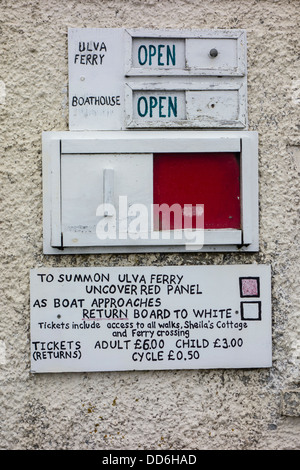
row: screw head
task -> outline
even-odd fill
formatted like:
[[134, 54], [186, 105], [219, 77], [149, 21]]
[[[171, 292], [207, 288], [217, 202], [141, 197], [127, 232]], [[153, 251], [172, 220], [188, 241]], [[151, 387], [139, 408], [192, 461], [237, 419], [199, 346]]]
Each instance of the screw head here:
[[217, 57], [218, 53], [217, 49], [213, 48], [212, 50], [211, 48], [209, 55], [211, 55], [209, 56], [213, 58]]

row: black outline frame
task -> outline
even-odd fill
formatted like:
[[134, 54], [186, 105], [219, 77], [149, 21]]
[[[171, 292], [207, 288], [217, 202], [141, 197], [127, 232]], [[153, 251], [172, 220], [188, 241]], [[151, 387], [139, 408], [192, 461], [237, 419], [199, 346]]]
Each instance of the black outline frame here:
[[[261, 319], [261, 301], [244, 301], [240, 303], [241, 313], [241, 319], [247, 321], [261, 321], [262, 317]], [[245, 318], [244, 315], [244, 304], [258, 304], [258, 318]]]
[[[256, 298], [260, 297], [260, 279], [259, 277], [255, 277], [249, 276], [250, 277], [244, 276], [246, 277], [239, 277], [240, 296], [240, 297], [245, 298], [247, 297], [252, 298]], [[243, 295], [242, 288], [242, 281], [245, 279], [255, 279], [257, 282], [257, 294], [251, 295]]]

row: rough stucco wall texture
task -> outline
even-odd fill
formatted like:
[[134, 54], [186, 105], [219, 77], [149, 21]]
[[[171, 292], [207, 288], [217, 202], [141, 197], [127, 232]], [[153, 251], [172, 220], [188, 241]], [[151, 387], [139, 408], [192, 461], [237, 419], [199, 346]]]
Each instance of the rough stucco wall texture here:
[[[0, 29], [1, 215], [1, 268], [0, 377], [1, 382], [0, 449], [250, 449], [300, 449], [299, 404], [299, 224], [297, 211], [299, 207], [300, 84], [299, 71], [299, 0], [219, 0], [215, 1], [191, 0], [64, 0], [1, 0], [0, 5]], [[42, 254], [42, 184], [41, 131], [68, 130], [67, 85], [67, 27], [134, 27], [157, 28], [242, 28], [248, 31], [248, 96], [249, 130], [257, 130], [259, 134], [260, 252], [256, 254], [171, 254], [113, 255], [51, 257]], [[266, 263], [272, 266], [273, 324], [273, 365], [271, 369], [249, 370], [161, 371], [31, 375], [30, 370], [29, 268], [48, 266], [111, 266], [233, 264], [238, 263]]]

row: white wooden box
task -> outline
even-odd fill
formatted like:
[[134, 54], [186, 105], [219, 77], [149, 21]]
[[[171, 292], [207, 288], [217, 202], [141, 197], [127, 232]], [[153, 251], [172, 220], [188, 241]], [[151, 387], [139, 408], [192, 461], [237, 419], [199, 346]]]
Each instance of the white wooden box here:
[[[43, 180], [44, 202], [44, 253], [51, 254], [121, 252], [182, 251], [258, 251], [258, 215], [257, 132], [212, 131], [206, 132], [140, 131], [124, 132], [106, 132], [44, 132], [43, 137]], [[153, 202], [153, 155], [160, 154], [200, 155], [204, 152], [209, 155], [235, 152], [240, 158], [240, 209], [241, 225], [239, 229], [206, 229], [202, 227], [191, 230], [184, 229], [158, 232], [153, 229], [153, 212], [151, 206]], [[104, 225], [107, 232], [103, 237], [99, 231]], [[137, 216], [136, 209], [142, 212]]]

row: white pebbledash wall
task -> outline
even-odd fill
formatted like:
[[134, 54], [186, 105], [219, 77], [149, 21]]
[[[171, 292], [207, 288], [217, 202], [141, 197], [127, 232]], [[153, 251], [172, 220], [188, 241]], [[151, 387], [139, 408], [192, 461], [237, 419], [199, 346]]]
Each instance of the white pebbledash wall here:
[[[299, 0], [224, 0], [214, 1], [192, 0], [48, 0], [1, 0], [0, 5], [0, 51], [1, 235], [0, 410], [0, 449], [220, 449], [262, 449], [295, 450], [300, 448], [299, 346], [299, 235], [300, 105]], [[68, 97], [67, 27], [122, 27], [206, 29], [219, 28], [238, 28], [247, 30], [248, 48], [248, 103], [249, 129], [259, 132], [259, 160], [260, 252], [255, 254], [173, 254], [44, 256], [42, 248], [42, 178], [41, 131], [68, 130]], [[29, 270], [36, 267], [237, 264], [245, 263], [272, 264], [273, 348], [273, 366], [269, 369], [239, 370], [201, 370], [58, 374], [30, 374], [30, 351]]]

